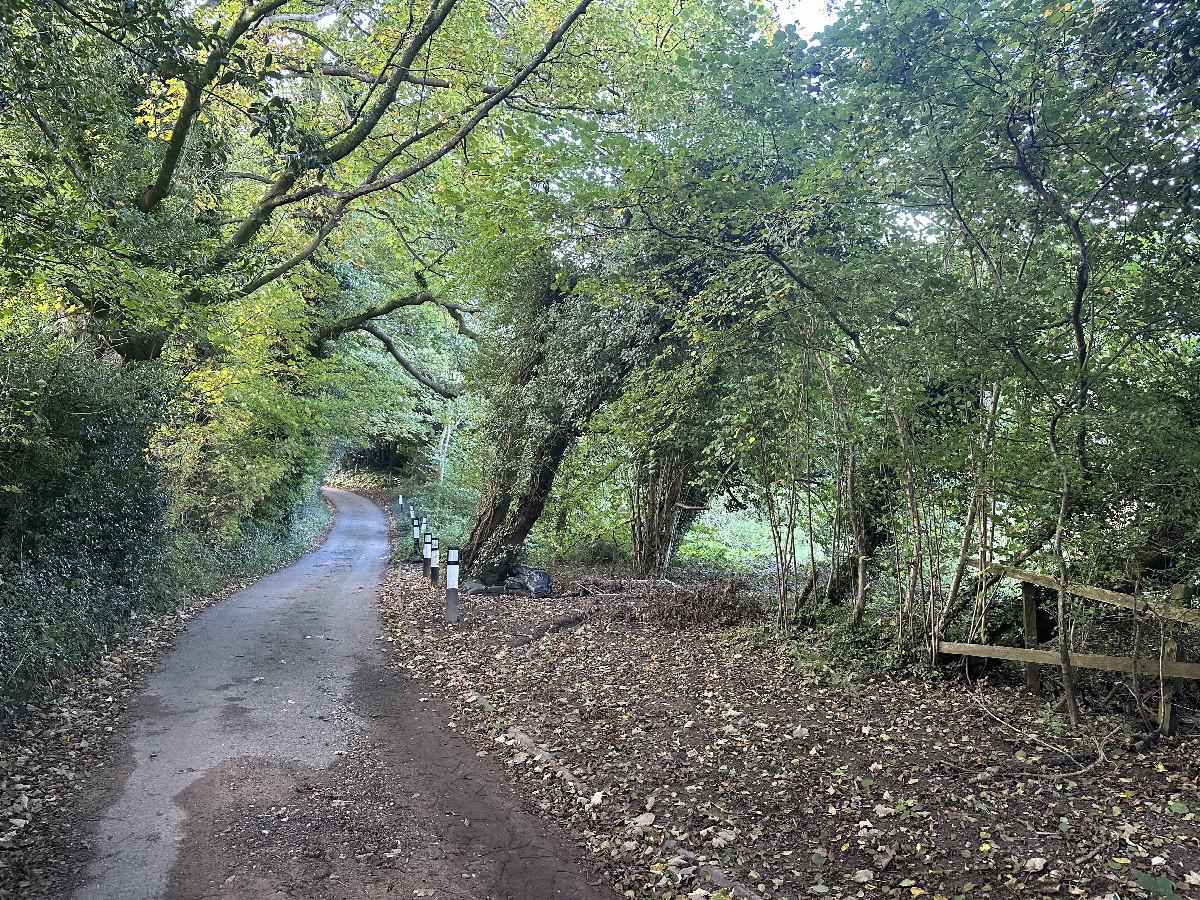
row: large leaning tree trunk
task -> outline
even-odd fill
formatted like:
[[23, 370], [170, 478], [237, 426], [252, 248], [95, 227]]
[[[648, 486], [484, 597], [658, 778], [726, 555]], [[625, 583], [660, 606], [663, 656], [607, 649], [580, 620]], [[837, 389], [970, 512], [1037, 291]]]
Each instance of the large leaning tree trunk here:
[[562, 459], [579, 435], [576, 430], [552, 432], [537, 444], [532, 464], [522, 487], [515, 494], [511, 489], [511, 482], [497, 485], [498, 492], [482, 497], [462, 558], [475, 579], [487, 585], [501, 584], [511, 572], [525, 541], [543, 513]]
[[510, 574], [523, 545], [543, 513], [564, 456], [600, 407], [619, 395], [630, 373], [648, 358], [663, 329], [659, 314], [651, 310], [596, 302], [576, 286], [555, 279], [549, 263], [548, 271], [526, 301], [525, 316], [506, 346], [517, 348], [513, 358], [497, 360], [495, 367], [507, 372], [491, 399], [494, 411], [487, 429], [493, 438], [492, 453], [470, 535], [460, 555], [464, 570], [486, 585], [498, 585]]
[[[516, 353], [507, 360], [500, 359], [495, 368], [508, 371], [492, 401], [493, 411], [486, 430], [492, 436], [491, 461], [485, 465], [485, 480], [467, 541], [460, 551], [462, 569], [486, 584], [500, 584], [503, 580], [517, 552], [503, 549], [500, 539], [503, 534], [509, 543], [515, 539], [522, 544], [527, 535], [516, 534], [507, 524], [516, 497], [521, 488], [522, 463], [528, 445], [544, 437], [533, 433], [529, 421], [529, 405], [521, 401], [530, 394], [537, 374], [545, 365], [546, 341], [554, 308], [567, 299], [546, 273], [532, 287], [525, 311], [526, 319], [519, 324], [507, 347], [516, 348]], [[531, 456], [547, 458], [556, 472], [559, 461], [538, 452], [536, 445]]]

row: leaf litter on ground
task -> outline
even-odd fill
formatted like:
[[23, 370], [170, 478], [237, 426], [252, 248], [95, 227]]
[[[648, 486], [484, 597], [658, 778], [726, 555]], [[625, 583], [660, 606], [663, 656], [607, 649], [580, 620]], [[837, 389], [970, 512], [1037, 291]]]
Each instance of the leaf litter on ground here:
[[[694, 898], [757, 895], [765, 898], [832, 897], [1153, 897], [1170, 886], [1180, 896], [1200, 900], [1199, 794], [1200, 742], [1190, 736], [1134, 751], [1132, 737], [1097, 717], [1072, 734], [1049, 709], [1006, 684], [973, 688], [960, 683], [821, 671], [799, 660], [791, 644], [772, 641], [758, 629], [667, 628], [638, 612], [637, 595], [596, 604], [584, 596], [534, 600], [503, 595], [463, 597], [457, 626], [443, 623], [443, 595], [403, 562], [380, 598], [401, 668], [459, 708], [450, 725], [476, 741], [482, 753], [498, 754], [533, 808], [571, 831], [618, 893], [629, 897]], [[512, 739], [514, 728], [549, 753], [539, 757]], [[563, 767], [582, 782], [576, 789], [555, 773]], [[571, 621], [569, 628], [538, 628], [551, 621]]]

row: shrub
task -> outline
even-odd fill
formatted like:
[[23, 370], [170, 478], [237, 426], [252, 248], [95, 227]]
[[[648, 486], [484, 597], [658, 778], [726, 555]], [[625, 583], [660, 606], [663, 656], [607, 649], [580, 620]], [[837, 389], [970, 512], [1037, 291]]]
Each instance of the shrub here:
[[0, 334], [0, 522], [0, 687], [6, 715], [35, 688], [65, 674], [90, 654], [113, 640], [132, 612], [157, 608], [166, 601], [160, 579], [167, 561], [162, 521], [166, 500], [143, 452], [159, 417], [167, 387], [151, 367], [111, 367], [60, 333], [27, 327]]
[[[241, 512], [185, 522], [175, 515], [188, 485], [149, 449], [161, 435], [182, 384], [167, 365], [152, 363], [117, 365], [91, 352], [83, 342], [55, 328], [11, 324], [0, 331], [0, 722], [13, 717], [31, 697], [78, 671], [92, 656], [119, 643], [133, 615], [166, 611], [184, 596], [214, 592], [230, 581], [277, 566], [310, 544], [328, 520], [328, 510], [316, 495], [327, 456], [320, 442], [301, 429], [262, 447], [262, 459], [240, 458], [227, 447], [224, 465], [256, 473], [273, 472]], [[194, 483], [198, 495], [214, 497], [242, 490], [246, 479], [221, 480], [219, 468], [207, 467]]]

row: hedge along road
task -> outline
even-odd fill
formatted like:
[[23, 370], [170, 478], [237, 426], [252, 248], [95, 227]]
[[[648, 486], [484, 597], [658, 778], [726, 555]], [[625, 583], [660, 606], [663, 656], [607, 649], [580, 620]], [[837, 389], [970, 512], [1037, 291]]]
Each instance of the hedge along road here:
[[420, 688], [390, 667], [376, 600], [387, 562], [387, 526], [379, 508], [353, 493], [325, 490], [339, 515], [323, 547], [207, 610], [194, 621], [154, 672], [120, 736], [120, 757], [92, 789], [82, 811], [93, 823], [87, 841], [92, 856], [74, 900], [320, 898], [428, 897], [469, 898], [598, 898], [612, 895], [587, 882], [573, 847], [524, 810], [494, 757], [484, 757], [446, 726], [452, 711], [421, 696]]

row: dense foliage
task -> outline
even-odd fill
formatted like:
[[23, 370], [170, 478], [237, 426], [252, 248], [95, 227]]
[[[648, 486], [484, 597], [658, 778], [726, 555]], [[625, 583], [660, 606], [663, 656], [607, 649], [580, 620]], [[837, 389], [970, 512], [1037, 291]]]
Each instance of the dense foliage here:
[[[454, 530], [479, 578], [499, 580], [522, 552], [593, 561], [624, 555], [640, 574], [660, 575], [680, 551], [694, 560], [717, 525], [745, 512], [759, 520], [759, 548], [773, 555], [779, 630], [827, 617], [889, 630], [901, 650], [1008, 628], [1014, 603], [981, 568], [993, 560], [1125, 591], [1158, 594], [1195, 578], [1200, 547], [1197, 315], [1198, 92], [1195, 14], [1187, 2], [852, 1], [811, 44], [758, 2], [374, 3], [51, 4], [0, 2], [0, 336], [4, 353], [2, 598], [6, 615], [74, 634], [92, 601], [62, 613], [73, 583], [113, 620], [171, 594], [154, 573], [171, 570], [180, 541], [226, 554], [263, 525], [283, 535], [334, 460], [389, 468]], [[1061, 595], [1056, 608], [1059, 639], [1080, 645], [1101, 632], [1097, 616]], [[32, 625], [5, 629], [8, 659], [19, 659]], [[753, 548], [731, 554], [709, 547], [709, 558], [762, 561]]]

